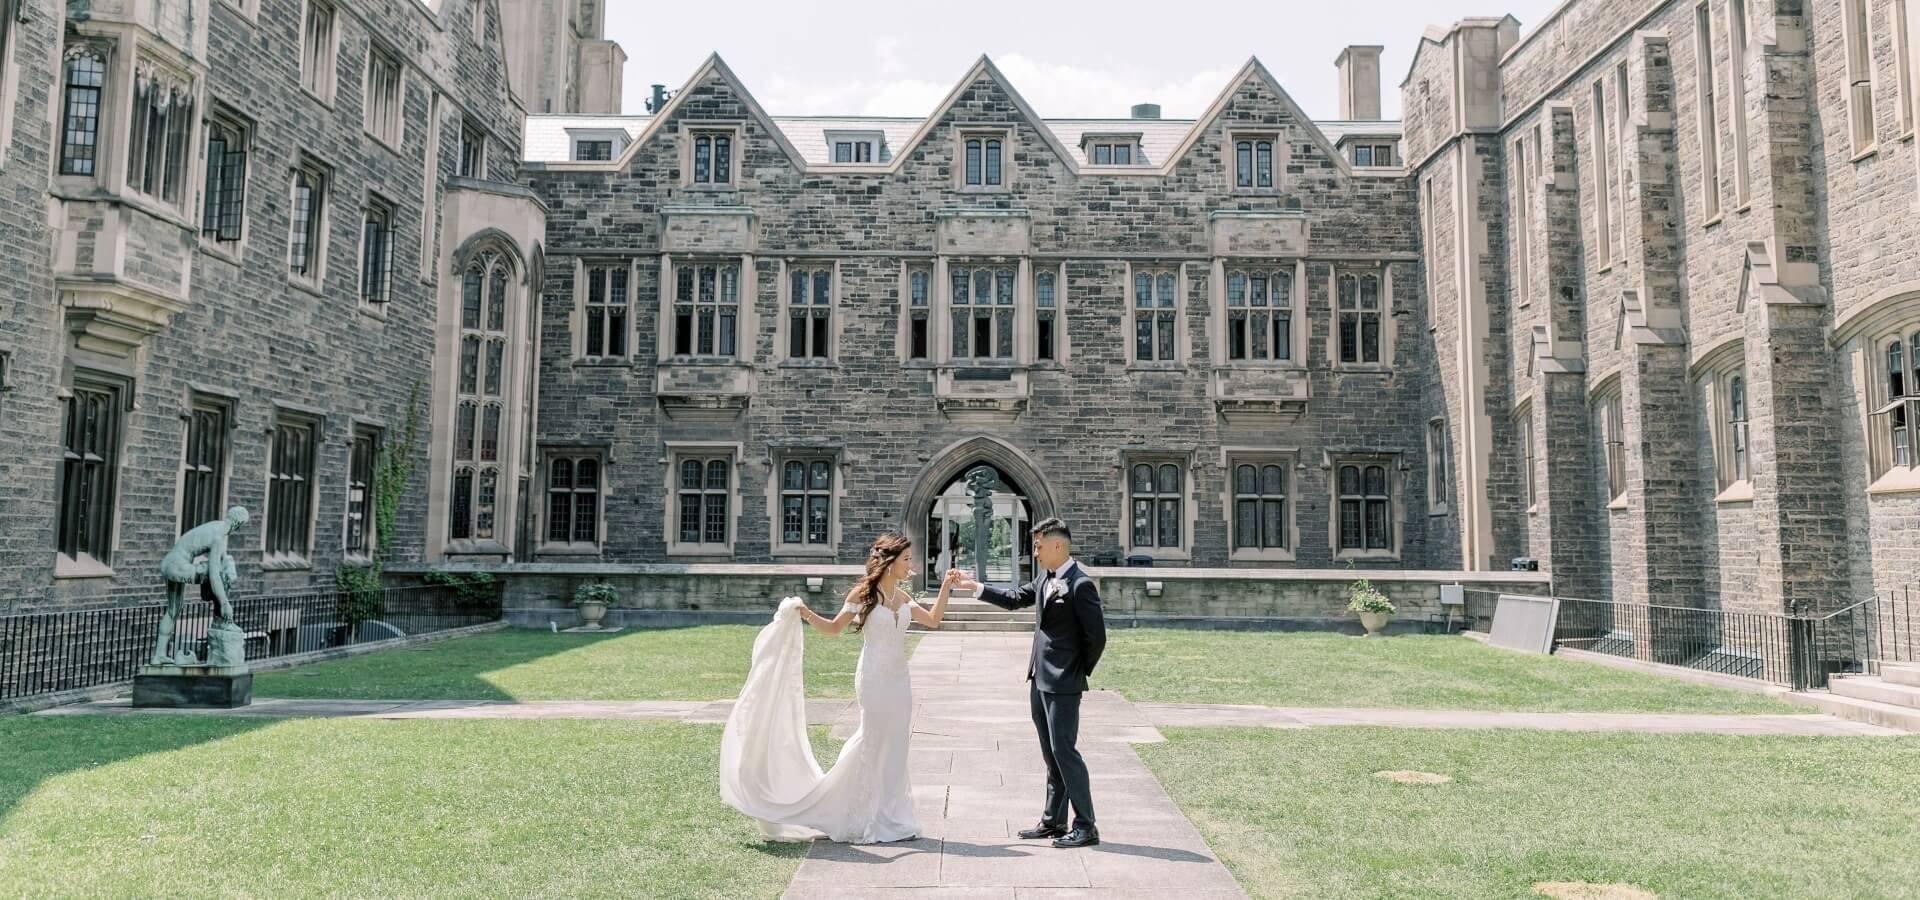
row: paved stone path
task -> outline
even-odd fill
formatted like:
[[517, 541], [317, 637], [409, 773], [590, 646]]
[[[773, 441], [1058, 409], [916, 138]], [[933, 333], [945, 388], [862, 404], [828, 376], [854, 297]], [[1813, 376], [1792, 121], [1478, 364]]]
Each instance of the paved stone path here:
[[[733, 701], [521, 701], [302, 699], [257, 699], [250, 706], [233, 709], [134, 709], [127, 697], [48, 709], [38, 715], [212, 715], [253, 717], [422, 719], [473, 718], [524, 718], [669, 719], [692, 723], [725, 723]], [[831, 725], [853, 704], [848, 700], [807, 700], [808, 724]]]
[[[1116, 898], [1122, 900], [1175, 896], [1205, 900], [1244, 898], [1245, 894], [1134, 752], [1128, 742], [1161, 742], [1160, 733], [1117, 693], [1093, 692], [1084, 699], [1080, 747], [1088, 762], [1103, 841], [1098, 847], [1060, 851], [1044, 841], [1020, 841], [1011, 834], [1036, 822], [1044, 795], [1044, 770], [1033, 731], [1024, 676], [1030, 635], [1017, 633], [961, 633], [922, 640], [912, 658], [915, 699], [912, 770], [916, 807], [927, 834], [918, 840], [882, 845], [812, 844], [786, 895], [789, 900], [870, 900], [874, 898]], [[834, 725], [834, 734], [846, 738], [857, 726], [857, 711], [849, 708]]]

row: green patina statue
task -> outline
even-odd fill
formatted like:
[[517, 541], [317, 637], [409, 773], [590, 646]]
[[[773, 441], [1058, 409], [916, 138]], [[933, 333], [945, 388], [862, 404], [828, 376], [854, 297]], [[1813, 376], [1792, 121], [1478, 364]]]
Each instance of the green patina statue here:
[[[155, 666], [187, 666], [238, 667], [245, 664], [244, 632], [235, 624], [229, 592], [237, 577], [236, 566], [228, 551], [229, 535], [247, 524], [250, 516], [242, 506], [230, 507], [225, 518], [200, 525], [183, 534], [160, 563], [167, 586], [167, 606], [160, 623], [152, 661]], [[203, 594], [215, 607], [215, 620], [208, 630], [208, 658], [204, 662], [184, 647], [169, 653], [177, 621], [184, 607], [186, 586], [201, 584]]]

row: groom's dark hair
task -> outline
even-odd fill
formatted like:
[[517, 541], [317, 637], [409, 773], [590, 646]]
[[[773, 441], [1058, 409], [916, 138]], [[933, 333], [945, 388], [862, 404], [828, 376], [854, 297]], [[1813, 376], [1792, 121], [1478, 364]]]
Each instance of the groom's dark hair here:
[[1056, 517], [1050, 517], [1041, 521], [1033, 528], [1031, 533], [1035, 537], [1052, 537], [1056, 536], [1071, 541], [1070, 531], [1065, 522]]

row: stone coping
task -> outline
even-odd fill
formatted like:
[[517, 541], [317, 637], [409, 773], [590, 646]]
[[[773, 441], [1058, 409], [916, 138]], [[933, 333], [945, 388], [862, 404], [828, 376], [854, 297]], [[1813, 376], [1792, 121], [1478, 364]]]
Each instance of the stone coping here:
[[[1362, 577], [1375, 582], [1471, 583], [1545, 586], [1551, 583], [1551, 575], [1543, 572], [1359, 569], [1107, 567], [1082, 565], [1095, 578], [1137, 580], [1223, 580], [1299, 582], [1320, 581], [1345, 583]], [[641, 575], [728, 576], [734, 577], [859, 576], [865, 571], [860, 565], [805, 563], [609, 563], [584, 561], [580, 562], [451, 563], [439, 566], [421, 563], [389, 564], [384, 571], [389, 574], [416, 575], [431, 571], [486, 572], [501, 575], [602, 576]]]

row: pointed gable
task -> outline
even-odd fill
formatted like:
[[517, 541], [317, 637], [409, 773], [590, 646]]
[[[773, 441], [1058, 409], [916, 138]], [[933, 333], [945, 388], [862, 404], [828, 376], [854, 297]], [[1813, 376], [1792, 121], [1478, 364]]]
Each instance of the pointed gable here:
[[1255, 57], [1250, 57], [1248, 61], [1225, 86], [1194, 124], [1192, 130], [1163, 165], [1162, 172], [1169, 173], [1200, 142], [1201, 138], [1230, 115], [1234, 101], [1241, 89], [1251, 81], [1271, 92], [1292, 127], [1296, 127], [1343, 174], [1351, 174], [1351, 169], [1325, 134], [1299, 106], [1266, 67]]
[[712, 53], [687, 81], [650, 120], [620, 156], [611, 162], [548, 164], [555, 169], [625, 169], [642, 148], [684, 118], [687, 105], [702, 99], [729, 98], [738, 105], [739, 118], [752, 122], [777, 144], [796, 170], [804, 168], [804, 159], [788, 138], [718, 54]]
[[914, 152], [929, 139], [942, 124], [957, 116], [962, 117], [981, 103], [983, 95], [990, 98], [997, 92], [1010, 104], [1017, 114], [1017, 121], [1010, 120], [1007, 124], [1022, 124], [1034, 130], [1068, 169], [1077, 176], [1079, 167], [1074, 156], [986, 55], [982, 55], [941, 101], [917, 131], [894, 156], [888, 171], [897, 171]]

